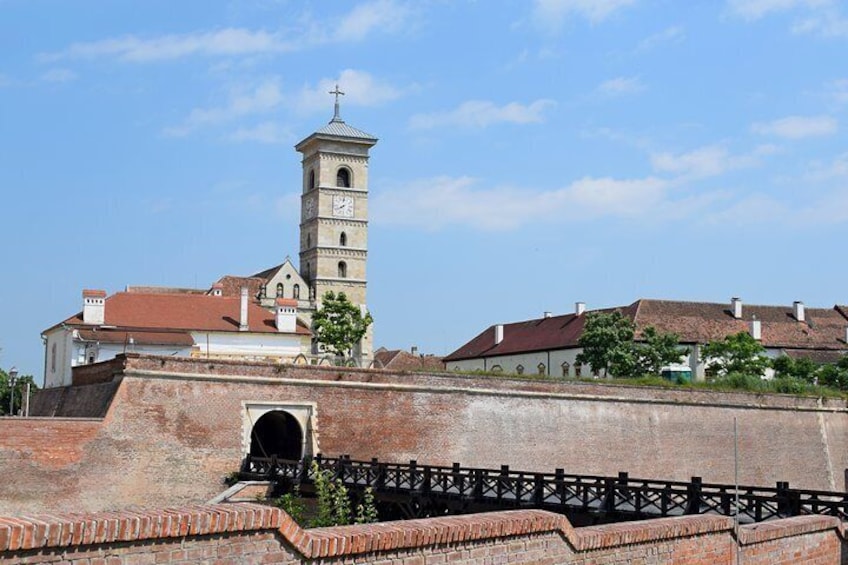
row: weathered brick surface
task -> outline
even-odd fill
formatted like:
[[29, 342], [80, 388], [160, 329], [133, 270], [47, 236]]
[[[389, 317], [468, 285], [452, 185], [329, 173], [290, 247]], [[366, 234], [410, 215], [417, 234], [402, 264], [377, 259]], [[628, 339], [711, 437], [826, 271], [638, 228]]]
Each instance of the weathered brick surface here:
[[[125, 565], [206, 563], [225, 564], [346, 564], [369, 563], [415, 565], [457, 563], [488, 565], [503, 563], [597, 565], [643, 564], [735, 565], [738, 551], [745, 565], [838, 564], [845, 547], [841, 524], [833, 518], [805, 517], [742, 528], [737, 545], [730, 519], [711, 516], [697, 516], [573, 529], [564, 517], [537, 510], [503, 512], [369, 525], [303, 530], [279, 509], [244, 503], [225, 506], [199, 506], [165, 511], [105, 513], [86, 515], [46, 515], [0, 519], [0, 565], [58, 563], [73, 565]], [[65, 531], [82, 532], [77, 536], [62, 536]]]
[[[103, 418], [101, 424], [0, 419], [0, 469], [9, 480], [0, 482], [0, 513], [48, 510], [96, 510], [194, 503], [208, 500], [224, 489], [222, 479], [238, 467], [247, 447], [243, 442], [244, 402], [315, 403], [318, 450], [330, 455], [346, 453], [357, 458], [428, 463], [494, 467], [506, 464], [516, 469], [550, 472], [558, 466], [570, 473], [614, 475], [625, 470], [633, 477], [687, 480], [698, 475], [708, 482], [733, 482], [733, 417], [739, 421], [742, 484], [773, 485], [778, 479], [798, 488], [842, 489], [848, 461], [848, 411], [844, 403], [803, 398], [719, 393], [696, 390], [663, 390], [567, 382], [517, 380], [310, 367], [283, 367], [270, 364], [131, 356], [86, 369], [87, 384], [67, 391], [78, 399], [76, 415], [86, 405]], [[118, 385], [108, 411], [98, 408], [107, 385]], [[102, 378], [118, 373], [119, 379], [104, 384]]]

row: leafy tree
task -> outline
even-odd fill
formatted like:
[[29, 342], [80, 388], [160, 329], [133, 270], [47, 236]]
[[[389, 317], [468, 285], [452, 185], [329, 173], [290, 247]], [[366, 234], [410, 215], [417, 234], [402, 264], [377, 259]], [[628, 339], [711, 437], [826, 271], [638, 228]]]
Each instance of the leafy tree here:
[[719, 376], [725, 376], [732, 373], [738, 373], [760, 377], [764, 376], [766, 369], [770, 367], [770, 360], [764, 356], [765, 348], [747, 332], [743, 331], [726, 337], [720, 341], [711, 342], [703, 346], [701, 354], [706, 363], [707, 370], [713, 372]]
[[343, 358], [349, 357], [352, 349], [362, 338], [373, 321], [370, 313], [363, 314], [358, 306], [352, 304], [343, 292], [336, 294], [330, 291], [323, 296], [321, 308], [313, 314], [313, 329], [319, 342], [323, 344], [334, 354]]
[[679, 335], [672, 333], [659, 333], [654, 326], [648, 326], [642, 332], [642, 342], [633, 344], [636, 357], [637, 376], [648, 374], [659, 375], [663, 367], [675, 363], [680, 363], [682, 358], [689, 353], [688, 348], [679, 346]]
[[617, 311], [610, 313], [604, 313], [596, 312], [587, 314], [584, 330], [577, 343], [582, 348], [582, 352], [576, 356], [576, 363], [590, 365], [592, 369], [616, 376], [623, 376], [630, 375], [634, 372], [636, 361], [632, 346], [635, 329], [633, 322]]
[[20, 376], [16, 379], [13, 391], [10, 385], [10, 379], [8, 373], [0, 368], [0, 414], [7, 415], [9, 411], [10, 403], [10, 396], [14, 393], [14, 410], [16, 414], [23, 407], [23, 400], [26, 393], [26, 385], [29, 383], [33, 392], [39, 388], [35, 384], [32, 374], [28, 375]]
[[791, 378], [801, 380], [810, 383], [816, 383], [819, 371], [824, 367], [817, 364], [809, 358], [801, 358], [795, 359], [786, 355], [782, 355], [772, 361], [772, 367], [775, 372], [775, 378]]

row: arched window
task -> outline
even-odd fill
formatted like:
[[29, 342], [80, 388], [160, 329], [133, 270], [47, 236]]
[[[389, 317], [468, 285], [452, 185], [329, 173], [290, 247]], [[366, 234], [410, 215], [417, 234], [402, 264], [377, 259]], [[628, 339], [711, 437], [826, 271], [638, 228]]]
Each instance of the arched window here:
[[305, 268], [304, 274], [304, 278], [308, 280], [310, 278], [311, 272], [311, 266], [309, 262], [307, 262]]
[[281, 282], [276, 285], [276, 297], [283, 297], [284, 291], [284, 286]]
[[341, 260], [338, 264], [338, 277], [341, 278], [347, 278], [347, 266], [345, 262]]
[[564, 377], [568, 377], [569, 375], [570, 366], [568, 362], [563, 362], [561, 365], [562, 372], [562, 376]]
[[307, 248], [308, 249], [312, 247], [311, 234], [307, 234], [306, 246]]
[[340, 233], [339, 241], [339, 245], [343, 247], [347, 246], [347, 236], [345, 232]]
[[492, 366], [490, 370], [493, 373], [502, 373], [503, 370], [501, 366], [497, 364], [493, 366]]
[[575, 372], [575, 377], [579, 377], [578, 378], [582, 376], [582, 364], [578, 363], [574, 366]]
[[516, 368], [516, 374], [521, 375], [525, 374], [524, 373], [524, 366], [519, 364]]
[[543, 363], [539, 363], [537, 366], [537, 371], [539, 375], [545, 375], [546, 373], [546, 365]]
[[315, 188], [316, 184], [316, 180], [314, 168], [309, 171], [309, 187], [310, 189]]
[[293, 289], [293, 298], [295, 299], [299, 299], [300, 297], [300, 288], [299, 284], [294, 284]]
[[337, 186], [340, 187], [348, 188], [351, 186], [350, 171], [346, 168], [342, 167], [338, 169], [337, 176]]

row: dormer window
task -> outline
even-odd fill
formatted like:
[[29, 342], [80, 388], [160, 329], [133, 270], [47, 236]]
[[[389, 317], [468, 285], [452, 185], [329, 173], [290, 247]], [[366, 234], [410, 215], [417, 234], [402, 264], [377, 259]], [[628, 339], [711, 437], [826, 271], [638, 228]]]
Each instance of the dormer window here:
[[339, 242], [339, 246], [344, 247], [348, 246], [347, 245], [347, 236], [345, 232], [340, 233]]
[[346, 168], [343, 167], [338, 169], [337, 174], [337, 187], [350, 188], [351, 186], [351, 178], [350, 171]]

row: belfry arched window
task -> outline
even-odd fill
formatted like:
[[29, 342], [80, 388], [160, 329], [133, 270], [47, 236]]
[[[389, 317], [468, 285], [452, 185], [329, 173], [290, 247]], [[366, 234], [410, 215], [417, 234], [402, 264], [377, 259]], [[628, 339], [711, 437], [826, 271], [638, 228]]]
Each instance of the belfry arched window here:
[[337, 170], [337, 186], [347, 188], [351, 187], [351, 178], [350, 171], [346, 168], [342, 167]]
[[311, 238], [311, 234], [307, 234], [306, 243], [307, 250], [309, 248], [311, 248], [312, 244]]
[[281, 282], [276, 285], [276, 297], [283, 297], [284, 291], [284, 286]]
[[338, 264], [338, 277], [341, 278], [347, 278], [347, 266], [345, 262], [341, 260]]
[[314, 168], [309, 171], [309, 187], [310, 189], [315, 188], [316, 184], [316, 180]]
[[345, 232], [340, 233], [339, 242], [339, 246], [343, 247], [347, 246], [347, 236]]

